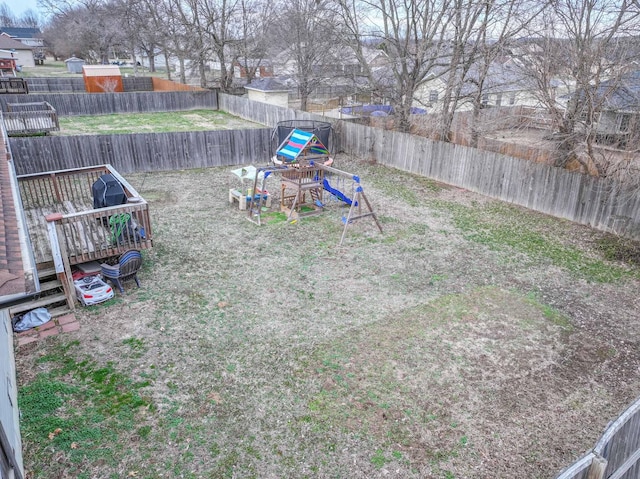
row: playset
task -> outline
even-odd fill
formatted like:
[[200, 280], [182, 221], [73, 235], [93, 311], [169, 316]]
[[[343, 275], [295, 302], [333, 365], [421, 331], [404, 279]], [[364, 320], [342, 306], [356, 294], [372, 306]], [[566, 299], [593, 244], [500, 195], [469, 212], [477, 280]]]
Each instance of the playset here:
[[280, 211], [286, 213], [288, 221], [293, 222], [305, 217], [321, 214], [329, 203], [338, 202], [349, 207], [349, 212], [342, 219], [344, 226], [340, 244], [344, 241], [348, 226], [357, 220], [370, 216], [381, 233], [382, 228], [360, 182], [359, 176], [335, 168], [328, 149], [316, 133], [322, 133], [328, 142], [330, 131], [323, 122], [297, 125], [293, 122], [286, 122], [284, 131], [278, 125], [279, 144], [269, 166], [261, 167], [248, 166], [230, 171], [239, 181], [238, 187], [229, 189], [229, 203], [238, 202], [240, 210], [247, 210], [249, 219], [260, 226], [262, 213], [271, 207], [271, 196], [266, 188], [266, 181], [272, 174], [280, 177]]

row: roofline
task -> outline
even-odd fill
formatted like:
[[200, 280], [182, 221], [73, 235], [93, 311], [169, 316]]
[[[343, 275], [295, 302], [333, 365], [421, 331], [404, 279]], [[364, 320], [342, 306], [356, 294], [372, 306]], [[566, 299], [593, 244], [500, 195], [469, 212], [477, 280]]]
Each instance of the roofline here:
[[280, 89], [275, 90], [271, 89], [267, 90], [261, 89], [254, 87], [244, 86], [245, 89], [250, 90], [265, 92], [289, 92], [292, 90], [288, 89], [284, 89], [280, 90]]

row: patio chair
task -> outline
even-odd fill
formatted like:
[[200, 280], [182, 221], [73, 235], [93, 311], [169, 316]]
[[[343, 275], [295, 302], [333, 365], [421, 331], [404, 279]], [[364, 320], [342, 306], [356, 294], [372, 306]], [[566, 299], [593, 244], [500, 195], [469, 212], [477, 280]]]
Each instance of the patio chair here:
[[132, 279], [135, 280], [137, 286], [140, 287], [140, 283], [137, 277], [137, 273], [141, 267], [142, 263], [142, 256], [139, 250], [129, 250], [122, 254], [119, 259], [118, 264], [115, 265], [101, 264], [101, 272], [102, 276], [112, 282], [119, 290], [122, 295], [124, 292], [123, 283]]

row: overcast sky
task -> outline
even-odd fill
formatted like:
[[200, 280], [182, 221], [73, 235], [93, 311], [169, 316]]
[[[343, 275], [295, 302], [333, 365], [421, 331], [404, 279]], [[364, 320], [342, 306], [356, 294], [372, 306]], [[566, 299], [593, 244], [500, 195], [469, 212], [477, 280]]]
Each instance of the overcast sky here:
[[41, 15], [41, 13], [38, 8], [37, 0], [5, 0], [4, 2], [16, 17], [20, 17], [25, 11], [30, 9]]

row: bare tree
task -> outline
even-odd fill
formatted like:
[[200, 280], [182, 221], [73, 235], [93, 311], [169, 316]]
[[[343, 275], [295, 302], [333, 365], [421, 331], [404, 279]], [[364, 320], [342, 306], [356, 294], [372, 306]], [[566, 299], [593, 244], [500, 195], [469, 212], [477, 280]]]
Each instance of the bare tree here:
[[335, 10], [330, 8], [330, 2], [326, 0], [293, 0], [280, 6], [281, 20], [271, 34], [272, 44], [280, 53], [278, 57], [281, 63], [290, 65], [291, 72], [299, 93], [302, 110], [306, 110], [309, 97], [316, 88], [327, 81], [335, 72], [337, 43]]
[[179, 78], [182, 83], [187, 83], [186, 76], [186, 68], [185, 63], [189, 55], [191, 48], [190, 36], [185, 26], [180, 20], [180, 16], [172, 0], [163, 0], [161, 7], [156, 11], [159, 18], [156, 22], [158, 25], [162, 25], [163, 34], [162, 38], [167, 66], [168, 75], [170, 75], [170, 70], [168, 62], [170, 55], [177, 58], [179, 66]]
[[117, 0], [117, 10], [114, 10], [114, 14], [117, 15], [125, 37], [126, 37], [130, 52], [133, 57], [135, 67], [137, 64], [135, 56], [137, 52], [142, 52], [148, 59], [150, 72], [156, 72], [155, 59], [161, 40], [163, 33], [164, 22], [161, 21], [158, 12], [160, 6], [155, 2], [151, 2], [148, 0]]
[[258, 70], [266, 61], [268, 50], [267, 46], [268, 40], [268, 30], [275, 20], [276, 8], [275, 3], [258, 0], [240, 0], [239, 5], [240, 21], [235, 26], [238, 30], [231, 33], [237, 38], [233, 51], [233, 59], [246, 73], [246, 82], [250, 83], [257, 75]]
[[117, 16], [112, 13], [117, 7], [113, 1], [91, 0], [67, 6], [62, 2], [58, 3], [48, 0], [44, 0], [47, 4], [48, 11], [52, 13], [52, 18], [44, 33], [44, 38], [54, 51], [57, 56], [75, 54], [95, 63], [106, 63], [109, 59], [110, 55], [114, 48], [121, 48], [125, 40], [122, 29]]
[[29, 9], [24, 11], [22, 15], [18, 18], [16, 25], [21, 27], [32, 28], [40, 28], [42, 23], [38, 14], [33, 9]]
[[[585, 172], [595, 168], [600, 176], [607, 176], [610, 162], [594, 149], [594, 142], [597, 136], [598, 119], [607, 101], [620, 85], [620, 81], [628, 72], [628, 67], [633, 61], [621, 40], [632, 35], [637, 35], [640, 17], [638, 2], [633, 0], [553, 0], [548, 13], [537, 26], [537, 33], [522, 60], [525, 69], [536, 80], [539, 99], [546, 107], [553, 120], [558, 147], [555, 166], [563, 167], [576, 160]], [[561, 99], [555, 95], [560, 87]]]
[[[409, 117], [416, 90], [434, 71], [436, 66], [442, 63], [444, 57], [448, 52], [447, 31], [453, 20], [456, 9], [454, 0], [373, 0], [362, 2], [355, 0], [338, 0], [346, 30], [351, 39], [350, 44], [364, 69], [374, 92], [389, 98], [394, 108], [397, 128], [402, 131], [409, 131], [410, 125]], [[375, 71], [367, 67], [363, 47], [365, 40], [374, 38], [381, 49], [385, 51], [389, 57], [388, 69]]]
[[17, 18], [12, 11], [4, 1], [0, 5], [0, 26], [8, 27], [12, 27], [17, 26]]

